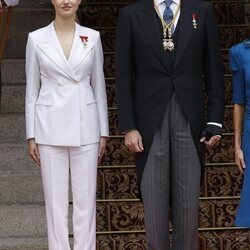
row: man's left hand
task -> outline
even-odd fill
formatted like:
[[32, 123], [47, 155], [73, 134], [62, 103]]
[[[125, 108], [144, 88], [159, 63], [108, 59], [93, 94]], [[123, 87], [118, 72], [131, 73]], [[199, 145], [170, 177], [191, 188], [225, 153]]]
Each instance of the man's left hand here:
[[204, 142], [209, 148], [213, 148], [213, 147], [217, 146], [217, 145], [221, 139], [221, 136], [219, 135], [215, 135], [213, 136], [208, 140], [206, 140], [206, 137], [202, 137], [200, 140], [200, 142]]
[[216, 146], [219, 142], [221, 138], [222, 130], [222, 128], [218, 126], [214, 125], [207, 125], [203, 130], [201, 133], [201, 137], [200, 142], [204, 142], [208, 147], [212, 148]]

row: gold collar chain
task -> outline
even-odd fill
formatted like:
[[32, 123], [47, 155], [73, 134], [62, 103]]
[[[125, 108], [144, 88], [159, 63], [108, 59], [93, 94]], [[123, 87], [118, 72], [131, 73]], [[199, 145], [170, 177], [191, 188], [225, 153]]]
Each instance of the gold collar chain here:
[[154, 1], [154, 6], [155, 10], [161, 21], [163, 29], [163, 47], [165, 51], [167, 50], [171, 51], [175, 49], [174, 41], [172, 38], [172, 28], [177, 17], [180, 11], [180, 5], [178, 5], [178, 7], [173, 17], [172, 21], [167, 24], [163, 18], [160, 13], [157, 5], [155, 1], [155, 0]]

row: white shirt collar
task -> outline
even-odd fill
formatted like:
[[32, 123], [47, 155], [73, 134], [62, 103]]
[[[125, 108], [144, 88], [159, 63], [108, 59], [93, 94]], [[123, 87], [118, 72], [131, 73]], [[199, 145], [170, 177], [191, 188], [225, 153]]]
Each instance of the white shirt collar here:
[[[162, 3], [166, 1], [164, 0], [152, 0], [155, 1], [156, 5], [158, 6]], [[173, 1], [176, 5], [180, 5], [181, 0], [173, 0]]]

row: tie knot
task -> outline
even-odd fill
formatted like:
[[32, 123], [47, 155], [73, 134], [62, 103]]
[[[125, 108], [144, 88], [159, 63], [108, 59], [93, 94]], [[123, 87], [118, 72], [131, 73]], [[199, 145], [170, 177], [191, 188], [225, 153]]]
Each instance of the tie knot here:
[[171, 3], [172, 5], [173, 0], [165, 0], [166, 6], [169, 7], [170, 7]]

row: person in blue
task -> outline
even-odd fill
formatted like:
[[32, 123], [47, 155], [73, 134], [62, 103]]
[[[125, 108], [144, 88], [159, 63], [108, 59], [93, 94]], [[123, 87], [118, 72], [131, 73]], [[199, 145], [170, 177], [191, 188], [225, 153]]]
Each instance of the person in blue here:
[[234, 46], [230, 50], [230, 67], [232, 71], [233, 75], [232, 81], [233, 83], [233, 99], [234, 107], [233, 116], [235, 144], [235, 164], [244, 175], [243, 187], [242, 187], [240, 204], [237, 213], [235, 221], [235, 226], [246, 227], [250, 227], [250, 201], [249, 203], [250, 196], [250, 40], [246, 40]]

